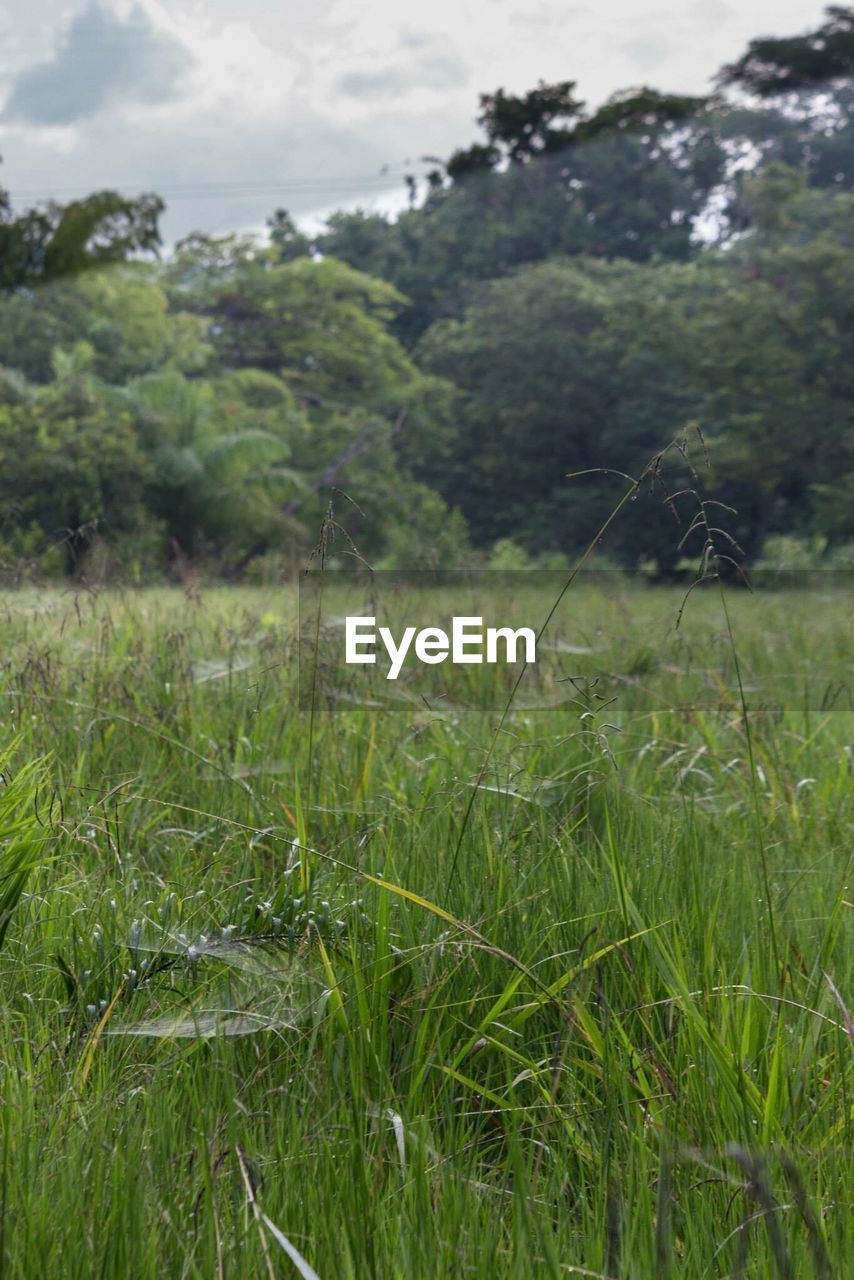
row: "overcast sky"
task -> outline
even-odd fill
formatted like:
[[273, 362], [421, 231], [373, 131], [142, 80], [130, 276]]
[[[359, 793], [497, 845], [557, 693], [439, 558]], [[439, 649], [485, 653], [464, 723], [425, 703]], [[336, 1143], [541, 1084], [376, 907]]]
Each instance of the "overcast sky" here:
[[60, 199], [100, 188], [161, 191], [169, 203], [163, 231], [170, 241], [195, 229], [213, 232], [261, 226], [274, 207], [284, 206], [305, 221], [341, 205], [390, 208], [402, 202], [402, 175], [427, 154], [445, 155], [476, 138], [477, 93], [500, 87], [521, 93], [540, 80], [576, 79], [580, 96], [594, 107], [615, 90], [644, 83], [666, 90], [701, 93], [720, 64], [737, 57], [752, 36], [795, 33], [818, 23], [824, 9], [820, 0], [551, 0], [323, 0], [0, 0], [0, 181], [21, 205], [52, 195]]

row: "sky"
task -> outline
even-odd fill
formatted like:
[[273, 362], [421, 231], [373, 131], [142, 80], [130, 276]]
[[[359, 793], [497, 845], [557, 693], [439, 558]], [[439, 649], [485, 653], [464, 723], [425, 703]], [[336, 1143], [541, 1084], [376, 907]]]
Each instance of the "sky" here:
[[646, 84], [667, 91], [705, 93], [717, 68], [741, 54], [752, 36], [800, 33], [821, 21], [823, 0], [546, 0], [370, 0], [0, 0], [0, 182], [20, 208], [50, 197], [62, 200], [97, 189], [160, 192], [168, 202], [162, 230], [168, 244], [195, 230], [211, 233], [261, 228], [274, 208], [285, 207], [304, 225], [315, 226], [335, 207], [394, 210], [405, 204], [404, 172], [425, 173], [424, 156], [444, 156], [476, 139], [477, 94], [501, 87], [520, 94], [542, 80], [575, 79], [579, 96], [594, 108], [616, 90]]

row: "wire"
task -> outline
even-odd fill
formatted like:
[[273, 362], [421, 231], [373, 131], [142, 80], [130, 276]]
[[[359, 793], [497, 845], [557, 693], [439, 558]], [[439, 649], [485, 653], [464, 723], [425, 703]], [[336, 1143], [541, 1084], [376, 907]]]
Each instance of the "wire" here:
[[[388, 172], [334, 177], [301, 177], [289, 179], [250, 179], [231, 181], [149, 184], [144, 187], [136, 186], [131, 189], [139, 194], [153, 192], [164, 197], [198, 199], [230, 197], [249, 198], [259, 195], [293, 192], [307, 194], [333, 192], [349, 187], [360, 191], [370, 186], [378, 190], [396, 188], [406, 175], [403, 171]], [[86, 195], [95, 190], [105, 190], [110, 184], [100, 186], [54, 188], [50, 191], [24, 188], [6, 193], [11, 201], [48, 199], [60, 196]]]

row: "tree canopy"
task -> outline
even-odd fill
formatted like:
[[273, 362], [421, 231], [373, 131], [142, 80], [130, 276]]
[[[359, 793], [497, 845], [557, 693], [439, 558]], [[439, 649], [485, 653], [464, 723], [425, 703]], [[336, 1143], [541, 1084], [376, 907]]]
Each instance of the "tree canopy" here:
[[849, 6], [832, 5], [827, 8], [825, 22], [815, 30], [802, 35], [781, 38], [763, 37], [752, 40], [742, 57], [722, 70], [718, 81], [724, 85], [735, 85], [763, 98], [774, 98], [783, 94], [807, 90], [826, 89], [829, 83], [840, 78], [850, 78], [854, 72], [854, 10]]
[[0, 290], [59, 279], [92, 268], [122, 262], [135, 255], [150, 255], [160, 248], [159, 218], [164, 208], [164, 202], [155, 194], [129, 198], [112, 191], [101, 191], [63, 205], [54, 201], [16, 215], [12, 210], [7, 193], [0, 189]]

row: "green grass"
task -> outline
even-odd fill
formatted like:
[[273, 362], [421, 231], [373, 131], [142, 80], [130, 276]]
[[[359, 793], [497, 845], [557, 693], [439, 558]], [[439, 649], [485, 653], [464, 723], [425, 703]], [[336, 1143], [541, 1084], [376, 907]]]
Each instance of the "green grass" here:
[[837, 586], [800, 593], [727, 593], [741, 679], [750, 710], [748, 742], [727, 626], [716, 590], [694, 592], [678, 634], [672, 630], [681, 594], [616, 582], [607, 592], [575, 583], [550, 634], [570, 648], [576, 685], [545, 678], [512, 709], [496, 736], [497, 711], [466, 711], [462, 675], [448, 674], [448, 699], [373, 707], [318, 701], [311, 735], [296, 689], [296, 599], [289, 589], [213, 589], [194, 599], [174, 590], [78, 597], [58, 590], [0, 596], [0, 741], [10, 752], [0, 806], [0, 1269], [4, 1277], [434, 1277], [840, 1277], [853, 1254], [850, 969], [846, 953], [851, 718], [849, 603]]

